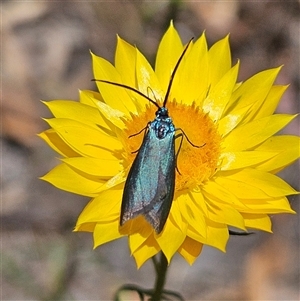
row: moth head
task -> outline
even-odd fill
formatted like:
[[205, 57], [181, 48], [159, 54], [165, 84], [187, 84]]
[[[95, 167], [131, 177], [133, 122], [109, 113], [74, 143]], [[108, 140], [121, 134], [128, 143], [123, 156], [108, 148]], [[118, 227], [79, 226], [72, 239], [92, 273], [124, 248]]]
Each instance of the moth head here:
[[156, 117], [158, 118], [162, 117], [163, 118], [169, 117], [168, 113], [168, 109], [164, 107], [159, 108], [156, 112]]

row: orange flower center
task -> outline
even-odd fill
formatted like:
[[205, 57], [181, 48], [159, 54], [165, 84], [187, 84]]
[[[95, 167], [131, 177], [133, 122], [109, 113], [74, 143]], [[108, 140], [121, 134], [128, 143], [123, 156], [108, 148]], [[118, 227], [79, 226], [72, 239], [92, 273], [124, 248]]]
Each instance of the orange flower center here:
[[[201, 108], [196, 107], [194, 103], [191, 106], [173, 101], [167, 104], [168, 111], [176, 129], [181, 129], [189, 139], [191, 143], [184, 137], [178, 137], [175, 141], [176, 148], [175, 153], [178, 153], [177, 160], [177, 165], [175, 191], [196, 187], [211, 177], [215, 173], [220, 153], [221, 136], [219, 134], [215, 123], [211, 120], [209, 116], [203, 112]], [[153, 121], [155, 117], [156, 107], [150, 104], [146, 107], [146, 111], [136, 115], [132, 115], [132, 119], [125, 121], [126, 127], [124, 141], [124, 169], [131, 165], [143, 141], [144, 133], [136, 134], [146, 127], [149, 121]], [[179, 150], [180, 139], [183, 139], [181, 148]], [[131, 135], [135, 135], [129, 138], [127, 138]], [[198, 147], [193, 146], [192, 143]]]

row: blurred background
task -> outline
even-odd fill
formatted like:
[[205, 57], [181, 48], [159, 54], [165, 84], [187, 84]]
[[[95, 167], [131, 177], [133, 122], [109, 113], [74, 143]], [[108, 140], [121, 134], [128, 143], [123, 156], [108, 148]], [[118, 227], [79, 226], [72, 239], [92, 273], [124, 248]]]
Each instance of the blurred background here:
[[[1, 62], [2, 66], [1, 139], [1, 294], [0, 300], [112, 300], [115, 291], [125, 283], [133, 283], [149, 288], [154, 285], [154, 273], [151, 260], [138, 271], [134, 261], [130, 256], [126, 239], [122, 239], [92, 250], [92, 235], [88, 233], [72, 233], [77, 217], [89, 199], [60, 191], [38, 179], [58, 163], [56, 154], [35, 135], [47, 127], [41, 118], [51, 116], [39, 100], [66, 99], [78, 100], [78, 89], [95, 89], [92, 79], [91, 60], [89, 50], [113, 62], [116, 43], [116, 34], [138, 47], [153, 64], [158, 43], [172, 19], [184, 42], [193, 36], [198, 38], [205, 29], [209, 45], [230, 33], [233, 61], [241, 60], [240, 80], [244, 80], [262, 70], [285, 64], [276, 83], [290, 85], [279, 106], [278, 112], [291, 113], [299, 112], [299, 49], [300, 1], [132, 1], [1, 1]], [[179, 256], [175, 256], [170, 268], [166, 288], [179, 291], [188, 300], [299, 300], [300, 273], [299, 222], [299, 198], [293, 195], [289, 201], [298, 215], [273, 216], [273, 234], [257, 233], [248, 237], [230, 237], [226, 255], [207, 246], [192, 268]], [[295, 188], [299, 190], [299, 161], [282, 172], [281, 176]], [[284, 130], [285, 134], [299, 135], [299, 117]], [[137, 300], [136, 294], [126, 295], [123, 300]]]

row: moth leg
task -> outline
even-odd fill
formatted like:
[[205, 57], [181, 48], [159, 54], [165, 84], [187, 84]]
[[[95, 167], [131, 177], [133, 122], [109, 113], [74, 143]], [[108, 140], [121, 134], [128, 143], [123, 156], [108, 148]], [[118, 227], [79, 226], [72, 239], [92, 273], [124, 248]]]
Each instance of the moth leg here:
[[200, 146], [193, 144], [185, 133], [181, 128], [176, 128], [175, 131], [179, 131], [182, 133], [177, 134], [175, 137], [175, 139], [179, 138], [180, 136], [181, 138], [178, 150], [175, 156], [176, 161], [176, 165], [175, 167], [178, 173], [181, 175], [181, 174], [177, 166], [177, 158], [180, 150], [182, 146], [183, 141], [183, 137], [185, 137], [190, 144], [194, 147], [198, 148], [202, 147], [207, 143], [204, 143], [204, 144]]
[[[152, 122], [148, 122], [148, 123], [143, 129], [136, 133], [129, 136], [128, 138], [130, 138], [138, 135], [144, 131], [150, 126], [148, 125]], [[144, 135], [145, 137], [145, 134]]]
[[206, 143], [204, 143], [204, 144], [200, 146], [193, 144], [185, 133], [181, 128], [176, 128], [175, 131], [181, 131], [182, 135], [184, 135], [184, 136], [190, 144], [194, 147], [199, 148], [205, 146]]
[[[130, 138], [136, 136], [140, 134], [144, 131], [144, 135], [143, 139], [144, 139], [147, 132], [146, 129], [147, 131], [147, 127], [148, 129], [151, 122], [148, 122], [148, 124], [143, 129], [136, 133], [129, 136], [128, 138]], [[136, 153], [138, 152], [140, 148], [140, 146], [138, 150], [137, 148], [137, 150], [132, 152], [133, 153], [131, 154]]]
[[180, 143], [176, 154], [175, 155], [175, 167], [178, 173], [181, 175], [180, 171], [179, 170], [177, 165], [177, 161], [178, 155], [182, 146], [183, 140], [183, 135], [184, 134], [180, 133], [176, 135], [174, 139], [176, 139], [180, 137], [181, 137]]

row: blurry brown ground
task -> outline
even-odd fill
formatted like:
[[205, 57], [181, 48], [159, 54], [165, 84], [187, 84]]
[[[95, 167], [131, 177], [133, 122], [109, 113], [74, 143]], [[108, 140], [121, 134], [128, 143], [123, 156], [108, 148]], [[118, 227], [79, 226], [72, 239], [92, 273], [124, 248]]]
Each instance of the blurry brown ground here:
[[[230, 2], [216, 1], [205, 2], [147, 1], [42, 2], [2, 1], [1, 48], [2, 62], [1, 145], [1, 218], [1, 300], [110, 300], [118, 287], [125, 283], [134, 283], [151, 288], [154, 281], [154, 273], [150, 261], [137, 272], [134, 261], [129, 254], [126, 239], [107, 244], [93, 251], [91, 234], [71, 233], [76, 219], [88, 200], [60, 191], [37, 179], [58, 163], [57, 155], [34, 135], [47, 127], [39, 117], [49, 117], [49, 113], [39, 100], [78, 99], [78, 89], [94, 89], [89, 50], [113, 62], [117, 34], [136, 46], [153, 62], [159, 40], [172, 18], [185, 43], [192, 36], [198, 37], [205, 28], [210, 45], [230, 32], [233, 60], [241, 59], [240, 81], [259, 71], [285, 64], [276, 83], [291, 85], [281, 101], [278, 112], [293, 113], [299, 112], [299, 25], [300, 10], [298, 1], [260, 2], [234, 1]], [[169, 271], [167, 288], [180, 291], [187, 300], [299, 300], [299, 215], [273, 216], [274, 234], [258, 233], [249, 237], [232, 237], [228, 244], [227, 255], [207, 246], [192, 268], [179, 256], [175, 256]], [[299, 164], [296, 163], [281, 174], [292, 186], [299, 190]], [[299, 134], [299, 118], [286, 128], [285, 133]], [[299, 198], [293, 195], [290, 199], [293, 208], [299, 213]], [[136, 300], [132, 294], [125, 300]]]

